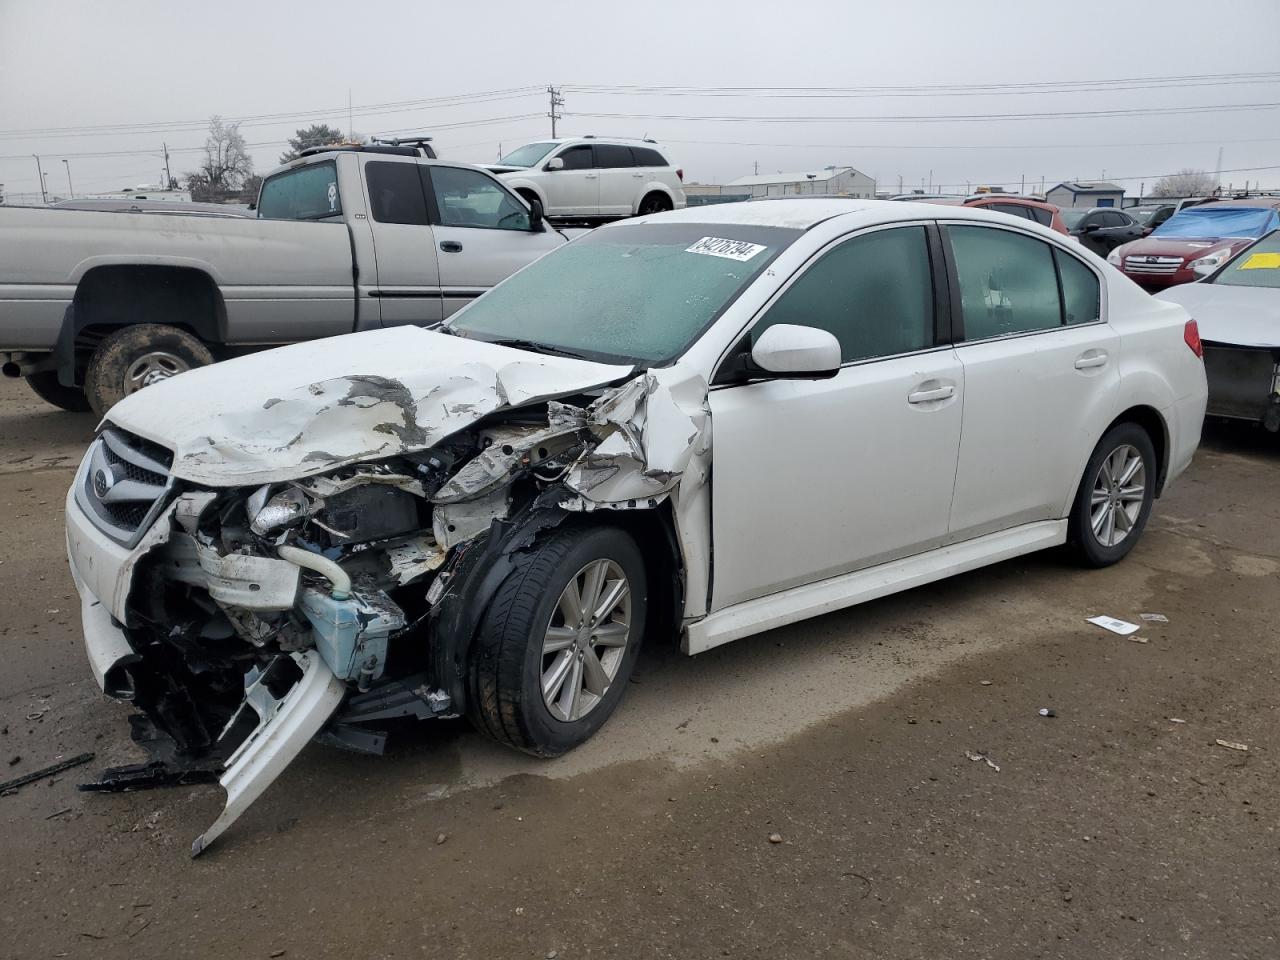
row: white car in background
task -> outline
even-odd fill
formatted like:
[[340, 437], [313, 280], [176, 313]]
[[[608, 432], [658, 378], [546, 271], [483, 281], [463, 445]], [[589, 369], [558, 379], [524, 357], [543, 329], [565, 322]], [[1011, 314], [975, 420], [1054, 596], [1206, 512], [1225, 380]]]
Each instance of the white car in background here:
[[1189, 465], [1199, 440], [1207, 392], [1196, 326], [1182, 307], [1153, 299], [1099, 258], [1045, 226], [976, 208], [815, 198], [722, 205], [629, 220], [592, 231], [521, 270], [433, 330], [408, 326], [300, 344], [193, 371], [126, 398], [111, 410], [66, 499], [67, 541], [90, 661], [99, 686], [144, 713], [134, 735], [161, 751], [153, 763], [107, 773], [108, 786], [217, 776], [228, 791], [228, 808], [193, 849], [213, 840], [318, 732], [360, 750], [381, 751], [379, 724], [395, 716], [465, 716], [493, 739], [539, 756], [559, 755], [588, 739], [619, 705], [642, 642], [679, 639], [689, 653], [1032, 551], [1067, 544], [1083, 564], [1100, 567], [1121, 560], [1140, 538], [1155, 498]]
[[547, 217], [581, 219], [611, 219], [659, 213], [686, 207], [686, 198], [682, 188], [683, 172], [670, 162], [666, 152], [653, 141], [589, 137], [550, 139], [528, 144], [505, 156], [500, 163], [486, 166], [531, 205], [537, 199]]

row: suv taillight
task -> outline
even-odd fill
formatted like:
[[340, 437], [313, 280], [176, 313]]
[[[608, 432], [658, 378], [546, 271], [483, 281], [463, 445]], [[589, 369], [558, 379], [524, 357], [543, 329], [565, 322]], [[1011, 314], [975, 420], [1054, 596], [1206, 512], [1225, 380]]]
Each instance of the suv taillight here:
[[683, 182], [683, 169], [677, 169], [676, 174], [679, 180]]
[[1189, 319], [1184, 326], [1184, 340], [1187, 345], [1197, 357], [1203, 359], [1204, 354], [1202, 342], [1198, 330], [1198, 323], [1193, 319]]

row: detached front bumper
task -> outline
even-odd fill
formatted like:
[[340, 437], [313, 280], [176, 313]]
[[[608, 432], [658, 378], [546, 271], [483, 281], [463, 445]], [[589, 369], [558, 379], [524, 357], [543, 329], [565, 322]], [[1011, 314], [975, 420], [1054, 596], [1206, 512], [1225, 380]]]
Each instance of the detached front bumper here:
[[[282, 654], [264, 668], [254, 667], [245, 677], [244, 700], [221, 733], [252, 726], [247, 735], [224, 760], [215, 760], [216, 776], [228, 795], [222, 815], [192, 844], [192, 856], [198, 855], [237, 819], [324, 726], [346, 696], [348, 686], [338, 678], [314, 649]], [[70, 568], [79, 595], [86, 652], [95, 680], [107, 696], [126, 702], [138, 702], [138, 676], [151, 667], [131, 642], [125, 626], [129, 619], [128, 602], [137, 565], [151, 551], [170, 540], [175, 516], [184, 499], [208, 494], [184, 494], [167, 507], [133, 549], [126, 548], [100, 532], [75, 500], [74, 485], [66, 500], [66, 536]], [[140, 779], [117, 778], [117, 788], [129, 787]], [[111, 770], [95, 788], [111, 788]], [[179, 769], [168, 782], [181, 782]]]

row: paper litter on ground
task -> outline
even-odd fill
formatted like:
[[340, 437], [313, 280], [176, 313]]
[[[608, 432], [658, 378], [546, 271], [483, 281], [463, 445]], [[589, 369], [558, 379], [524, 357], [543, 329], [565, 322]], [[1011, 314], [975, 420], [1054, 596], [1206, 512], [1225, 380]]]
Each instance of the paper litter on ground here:
[[1111, 632], [1124, 636], [1134, 633], [1140, 629], [1139, 625], [1108, 616], [1100, 615], [1086, 619], [1087, 621]]

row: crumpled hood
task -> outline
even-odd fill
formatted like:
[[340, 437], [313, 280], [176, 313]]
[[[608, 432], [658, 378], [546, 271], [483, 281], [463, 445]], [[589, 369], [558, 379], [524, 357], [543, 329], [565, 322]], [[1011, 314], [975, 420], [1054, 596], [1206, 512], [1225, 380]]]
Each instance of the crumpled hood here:
[[281, 481], [321, 473], [355, 461], [382, 458], [425, 449], [495, 411], [582, 392], [629, 376], [633, 368], [528, 352], [413, 327], [396, 327], [291, 345], [198, 369], [129, 396], [109, 410], [106, 420], [174, 451], [173, 475], [209, 486], [232, 486]]
[[1181, 304], [1195, 318], [1201, 338], [1205, 341], [1253, 347], [1280, 347], [1280, 289], [1224, 285], [1203, 282], [1182, 285], [1159, 293], [1156, 298]]

